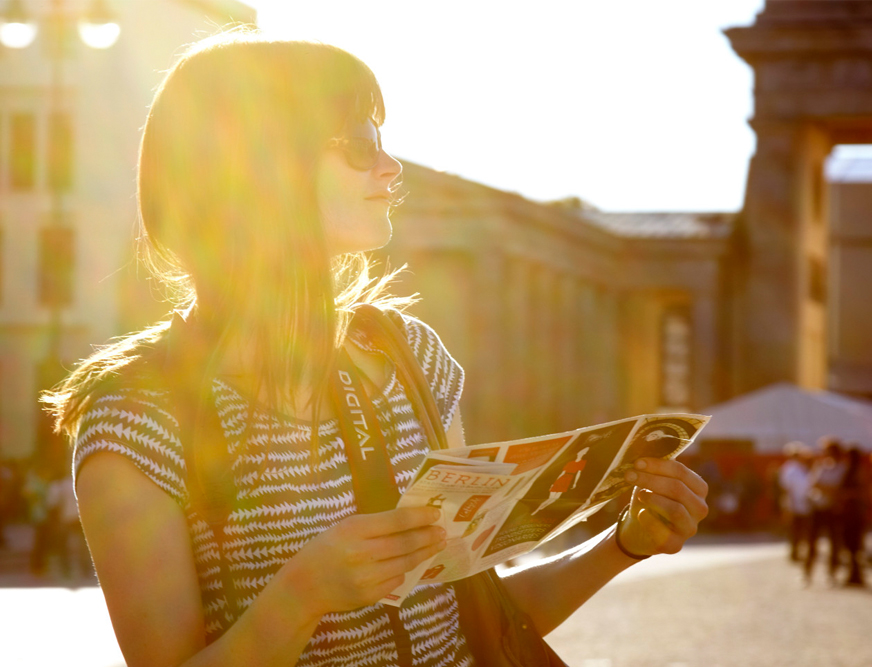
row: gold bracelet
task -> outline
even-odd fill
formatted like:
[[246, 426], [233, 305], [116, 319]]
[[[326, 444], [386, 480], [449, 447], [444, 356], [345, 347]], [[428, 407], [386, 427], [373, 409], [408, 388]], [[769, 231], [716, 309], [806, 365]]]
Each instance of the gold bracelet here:
[[619, 534], [622, 523], [628, 514], [631, 506], [628, 504], [623, 508], [618, 517], [615, 534], [615, 541], [617, 546], [622, 553], [631, 558], [637, 560], [643, 560], [649, 558], [651, 555], [638, 555], [631, 552], [626, 549], [621, 542]]

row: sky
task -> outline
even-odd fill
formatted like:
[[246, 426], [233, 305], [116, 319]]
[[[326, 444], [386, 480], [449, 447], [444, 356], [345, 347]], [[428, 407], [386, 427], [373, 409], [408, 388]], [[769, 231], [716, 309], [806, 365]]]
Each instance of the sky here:
[[754, 152], [754, 135], [747, 123], [753, 112], [751, 69], [734, 54], [722, 29], [752, 23], [764, 0], [541, 0], [520, 3], [513, 0], [442, 0], [438, 3], [404, 0], [289, 2], [285, 0], [245, 0], [257, 9], [262, 30], [283, 37], [321, 41], [341, 47], [360, 57], [375, 73], [383, 90], [388, 115], [383, 131], [386, 151], [405, 159], [540, 201], [576, 196], [607, 211], [735, 211], [741, 208], [749, 159]]

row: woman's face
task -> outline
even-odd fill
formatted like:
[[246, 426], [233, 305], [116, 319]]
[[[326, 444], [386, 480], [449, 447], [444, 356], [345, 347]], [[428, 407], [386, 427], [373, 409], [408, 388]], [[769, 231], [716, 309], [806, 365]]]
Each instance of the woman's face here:
[[[390, 239], [392, 230], [388, 216], [392, 196], [389, 188], [402, 172], [402, 165], [381, 148], [378, 130], [371, 121], [350, 126], [343, 137], [338, 138], [335, 145], [324, 152], [317, 167], [316, 180], [317, 199], [325, 230], [325, 237], [331, 254], [337, 254], [366, 251], [384, 246]], [[367, 144], [373, 157], [371, 167], [365, 161]]]

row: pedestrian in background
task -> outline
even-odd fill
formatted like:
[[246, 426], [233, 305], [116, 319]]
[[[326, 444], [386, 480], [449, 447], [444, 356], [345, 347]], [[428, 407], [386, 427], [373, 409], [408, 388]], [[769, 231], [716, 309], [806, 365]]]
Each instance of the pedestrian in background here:
[[79, 520], [76, 500], [71, 476], [67, 473], [58, 476], [47, 486], [46, 503], [48, 508], [49, 538], [48, 555], [56, 557], [60, 575], [66, 579], [74, 578], [77, 574], [83, 576], [91, 572], [90, 560]]
[[30, 572], [37, 576], [43, 576], [47, 569], [47, 560], [51, 547], [51, 524], [48, 503], [48, 472], [43, 464], [31, 460], [29, 468], [26, 473], [22, 491], [27, 507], [27, 519], [33, 530], [33, 540], [30, 553], [29, 564]]
[[830, 584], [835, 584], [839, 564], [842, 536], [841, 517], [837, 500], [847, 467], [843, 449], [836, 439], [828, 437], [821, 440], [822, 453], [812, 466], [809, 496], [812, 508], [811, 525], [809, 535], [809, 546], [804, 569], [806, 584], [811, 583], [817, 552], [818, 537], [825, 536], [829, 543], [829, 558], [828, 571]]
[[868, 457], [864, 456], [855, 444], [848, 449], [846, 471], [838, 493], [837, 502], [841, 515], [844, 548], [849, 560], [846, 585], [864, 586], [863, 568], [865, 558], [864, 547], [864, 539], [866, 528], [866, 520], [870, 502], [870, 469]]
[[0, 549], [5, 548], [7, 544], [5, 529], [8, 524], [11, 521], [14, 502], [14, 472], [11, 464], [5, 460], [0, 462]]
[[795, 441], [785, 445], [783, 450], [787, 458], [780, 468], [778, 474], [778, 481], [781, 492], [780, 509], [787, 525], [790, 547], [789, 557], [791, 561], [798, 562], [805, 560], [809, 546], [808, 542], [811, 517], [811, 501], [809, 495], [811, 488], [811, 452], [803, 442]]

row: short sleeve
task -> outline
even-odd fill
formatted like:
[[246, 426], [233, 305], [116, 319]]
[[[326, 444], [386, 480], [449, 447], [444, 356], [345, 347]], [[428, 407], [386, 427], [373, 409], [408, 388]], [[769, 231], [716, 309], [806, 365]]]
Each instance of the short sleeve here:
[[74, 485], [82, 467], [90, 457], [99, 452], [112, 452], [122, 455], [136, 465], [139, 470], [170, 496], [183, 508], [188, 504], [188, 495], [185, 483], [185, 467], [183, 451], [178, 435], [179, 426], [177, 420], [167, 409], [165, 397], [160, 393], [143, 389], [119, 388], [97, 396], [83, 416], [74, 447], [73, 464]]
[[425, 323], [407, 314], [402, 314], [406, 337], [413, 352], [433, 393], [445, 429], [448, 430], [458, 409], [464, 381], [464, 372], [462, 367], [449, 353], [435, 331]]

